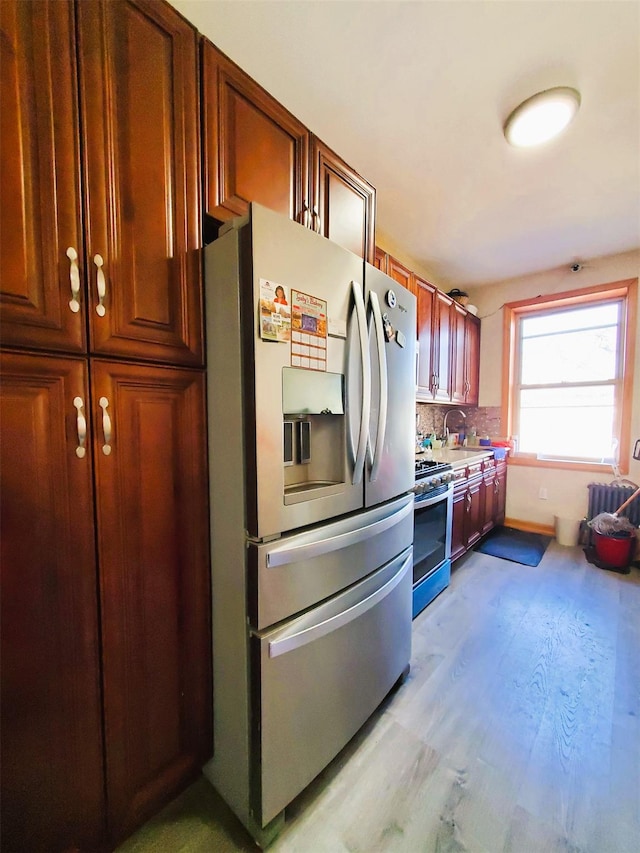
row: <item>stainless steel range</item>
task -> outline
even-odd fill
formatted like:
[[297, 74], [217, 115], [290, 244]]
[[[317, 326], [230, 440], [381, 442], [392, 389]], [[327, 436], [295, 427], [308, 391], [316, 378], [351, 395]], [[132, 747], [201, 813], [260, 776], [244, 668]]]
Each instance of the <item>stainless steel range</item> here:
[[449, 584], [451, 568], [451, 541], [453, 498], [453, 470], [450, 464], [429, 460], [417, 455], [415, 460], [414, 515], [413, 602], [413, 617], [417, 615]]

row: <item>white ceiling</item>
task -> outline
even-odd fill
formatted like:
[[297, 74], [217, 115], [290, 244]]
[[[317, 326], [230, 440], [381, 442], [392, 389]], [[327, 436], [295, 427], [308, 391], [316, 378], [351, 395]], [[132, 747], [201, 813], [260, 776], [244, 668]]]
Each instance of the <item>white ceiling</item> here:
[[[640, 3], [632, 0], [425, 0], [391, 2], [338, 0], [171, 0], [194, 25], [377, 188], [377, 229], [430, 272], [440, 286], [489, 283], [640, 247]], [[503, 120], [519, 102], [540, 90], [558, 85], [573, 86], [582, 93], [582, 106], [575, 121], [562, 136], [538, 149], [511, 149], [502, 136]]]

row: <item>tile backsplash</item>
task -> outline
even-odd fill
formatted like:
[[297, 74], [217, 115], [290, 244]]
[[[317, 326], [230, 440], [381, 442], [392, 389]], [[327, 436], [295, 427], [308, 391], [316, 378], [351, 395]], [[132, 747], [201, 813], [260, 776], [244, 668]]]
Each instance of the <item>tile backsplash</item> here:
[[[427, 435], [435, 432], [438, 437], [442, 436], [444, 418], [448, 410], [452, 412], [447, 422], [450, 432], [464, 431], [468, 434], [473, 427], [479, 437], [497, 437], [502, 436], [501, 427], [501, 407], [457, 407], [418, 403], [416, 407], [417, 421], [417, 432]], [[467, 417], [463, 419], [456, 410], [463, 410]]]

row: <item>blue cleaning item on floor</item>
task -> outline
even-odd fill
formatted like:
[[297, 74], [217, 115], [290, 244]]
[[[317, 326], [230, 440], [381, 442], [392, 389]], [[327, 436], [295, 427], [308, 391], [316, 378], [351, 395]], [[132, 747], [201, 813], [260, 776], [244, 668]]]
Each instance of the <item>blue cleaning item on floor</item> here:
[[539, 564], [550, 542], [552, 537], [501, 526], [493, 529], [474, 549], [479, 552], [525, 565], [533, 567]]

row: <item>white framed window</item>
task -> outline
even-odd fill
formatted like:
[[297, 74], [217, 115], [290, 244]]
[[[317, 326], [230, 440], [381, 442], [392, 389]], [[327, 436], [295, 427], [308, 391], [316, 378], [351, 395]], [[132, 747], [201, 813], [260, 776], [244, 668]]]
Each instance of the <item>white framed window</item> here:
[[506, 304], [505, 313], [506, 412], [509, 434], [517, 437], [517, 455], [530, 462], [565, 465], [609, 465], [618, 461], [622, 467], [628, 466], [630, 409], [631, 405], [637, 279], [610, 285]]

